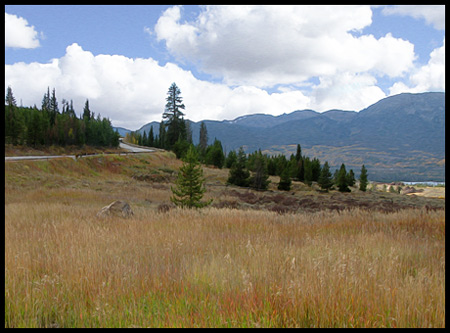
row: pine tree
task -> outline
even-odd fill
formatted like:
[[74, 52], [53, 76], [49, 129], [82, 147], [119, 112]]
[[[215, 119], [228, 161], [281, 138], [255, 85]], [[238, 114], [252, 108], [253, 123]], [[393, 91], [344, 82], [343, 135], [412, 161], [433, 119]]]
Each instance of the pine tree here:
[[348, 188], [347, 179], [347, 175], [345, 165], [342, 163], [337, 176], [337, 186], [339, 191], [342, 192], [350, 192], [352, 191]]
[[176, 182], [176, 188], [172, 187], [171, 188], [173, 195], [170, 199], [173, 202], [178, 206], [184, 208], [201, 208], [209, 205], [212, 201], [212, 199], [206, 202], [200, 202], [206, 190], [204, 184], [203, 171], [198, 161], [198, 156], [193, 145], [191, 145], [188, 150], [183, 164], [180, 168]]
[[250, 172], [246, 169], [246, 165], [247, 159], [244, 151], [241, 146], [237, 155], [237, 159], [230, 169], [229, 176], [227, 181], [228, 183], [243, 187], [248, 187], [249, 183]]
[[50, 126], [53, 126], [55, 123], [57, 114], [59, 113], [58, 104], [56, 97], [55, 88], [53, 88], [52, 93], [52, 95], [49, 102], [50, 123]]
[[183, 118], [184, 114], [181, 109], [185, 110], [185, 106], [182, 102], [181, 92], [175, 83], [173, 83], [169, 88], [166, 99], [167, 102], [165, 106], [165, 110], [163, 114], [163, 119], [167, 120], [167, 139], [167, 145], [170, 150], [175, 143], [179, 139], [180, 135], [183, 140], [186, 140], [186, 129]]
[[15, 98], [14, 98], [11, 87], [7, 87], [7, 94], [5, 100], [6, 105], [5, 108], [5, 138], [9, 139], [8, 141], [14, 145], [22, 142], [23, 140], [24, 121], [22, 113], [17, 107]]
[[44, 96], [42, 102], [42, 108], [41, 106], [42, 111], [49, 111], [50, 109], [50, 95], [49, 88], [48, 86], [47, 92]]
[[354, 173], [352, 169], [350, 169], [346, 177], [347, 177], [347, 185], [350, 186], [354, 186], [355, 182], [356, 182]]
[[297, 162], [297, 173], [295, 176], [295, 178], [299, 181], [304, 181], [304, 165], [301, 147], [298, 143], [295, 158]]
[[83, 111], [82, 119], [84, 119], [88, 121], [91, 119], [91, 112], [89, 108], [89, 100], [87, 99], [85, 103], [85, 105]]
[[160, 122], [159, 131], [159, 148], [165, 149], [167, 148], [166, 141], [166, 127], [164, 121], [162, 121]]
[[208, 147], [206, 151], [205, 160], [205, 164], [209, 165], [213, 165], [219, 168], [220, 169], [223, 167], [225, 159], [221, 142], [219, 140], [215, 139], [213, 145], [209, 146]]
[[279, 181], [278, 188], [279, 190], [290, 191], [292, 181], [291, 180], [290, 173], [288, 168], [285, 168], [282, 172], [280, 176], [280, 183]]
[[333, 185], [332, 177], [329, 166], [328, 162], [326, 161], [323, 167], [322, 167], [320, 175], [318, 181], [319, 186], [324, 190], [326, 190], [328, 193], [329, 190]]
[[362, 165], [361, 172], [359, 179], [360, 183], [360, 187], [359, 188], [360, 190], [365, 192], [367, 188], [368, 180], [367, 170], [366, 169], [364, 165]]
[[266, 190], [270, 182], [268, 179], [269, 177], [267, 169], [267, 165], [265, 157], [262, 155], [261, 150], [257, 153], [253, 162], [252, 172], [252, 176], [250, 179], [250, 186], [258, 190]]
[[304, 172], [304, 183], [308, 185], [311, 185], [313, 180], [313, 167], [312, 162], [309, 157], [305, 157], [303, 158]]
[[231, 150], [228, 154], [225, 160], [225, 167], [227, 168], [231, 168], [234, 163], [236, 163], [237, 159], [237, 155], [235, 151], [233, 150]]
[[153, 130], [153, 126], [151, 126], [150, 129], [148, 139], [148, 146], [150, 147], [154, 147], [155, 143], [155, 140]]

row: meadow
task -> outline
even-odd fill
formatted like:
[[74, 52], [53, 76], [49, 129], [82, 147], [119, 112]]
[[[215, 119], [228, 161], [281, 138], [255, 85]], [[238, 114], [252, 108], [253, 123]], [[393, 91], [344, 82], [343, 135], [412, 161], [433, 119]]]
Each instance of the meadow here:
[[[5, 162], [5, 327], [445, 327], [445, 212], [443, 199], [412, 198], [398, 194], [368, 194], [350, 193], [343, 198], [336, 193], [317, 194], [298, 185], [292, 193], [254, 193], [248, 190], [223, 187], [228, 170], [205, 168], [208, 191], [206, 197], [215, 199], [215, 206], [199, 210], [157, 209], [169, 201], [169, 187], [180, 164], [171, 154], [165, 152], [124, 157], [118, 155], [42, 161]], [[118, 198], [129, 202], [135, 214], [126, 219], [119, 217], [99, 218], [95, 215], [104, 206]], [[305, 199], [327, 201], [333, 196], [349, 205], [341, 209], [324, 209], [310, 205], [309, 209], [275, 210], [275, 206], [301, 205]], [[372, 204], [359, 206], [349, 204], [364, 199]], [[386, 209], [386, 195], [389, 199], [395, 209]], [[372, 209], [378, 200], [382, 209]]]

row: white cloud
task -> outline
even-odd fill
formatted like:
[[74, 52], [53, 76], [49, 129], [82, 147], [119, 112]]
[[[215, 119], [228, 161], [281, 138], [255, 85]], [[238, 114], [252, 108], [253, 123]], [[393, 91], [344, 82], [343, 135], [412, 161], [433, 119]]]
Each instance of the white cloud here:
[[392, 6], [388, 6], [383, 8], [382, 13], [385, 15], [395, 15], [410, 16], [416, 19], [423, 19], [429, 24], [433, 25], [436, 29], [441, 30], [445, 30], [445, 5], [394, 5]]
[[409, 79], [410, 86], [402, 82], [395, 83], [390, 89], [390, 94], [392, 95], [404, 92], [409, 92], [416, 93], [430, 91], [445, 91], [445, 38], [442, 46], [433, 50], [430, 54], [430, 59], [427, 64], [411, 72]]
[[23, 105], [37, 105], [40, 109], [43, 96], [48, 88], [55, 88], [58, 100], [73, 100], [76, 113], [81, 114], [85, 101], [89, 99], [91, 110], [97, 114], [110, 118], [115, 126], [121, 126], [131, 129], [136, 129], [151, 121], [160, 121], [163, 112], [168, 89], [173, 81], [179, 86], [186, 108], [186, 118], [196, 121], [207, 119], [232, 119], [240, 115], [260, 112], [272, 114], [279, 114], [308, 106], [309, 98], [298, 91], [270, 94], [261, 89], [253, 87], [237, 87], [233, 89], [225, 85], [198, 80], [191, 73], [172, 63], [161, 66], [154, 59], [133, 59], [117, 55], [95, 55], [83, 49], [75, 43], [67, 47], [65, 55], [46, 64], [37, 63], [5, 65], [5, 87], [11, 86], [16, 99], [22, 99]]
[[21, 17], [15, 15], [9, 14], [5, 12], [5, 47], [22, 48], [30, 49], [35, 48], [40, 46], [38, 38], [38, 33], [35, 31], [34, 26], [29, 26], [27, 20]]
[[374, 77], [368, 74], [351, 74], [347, 72], [336, 75], [320, 78], [320, 83], [313, 88], [312, 95], [312, 103], [315, 108], [313, 109], [320, 112], [332, 109], [352, 110], [357, 111], [365, 108], [385, 97], [384, 92], [376, 85], [377, 81]]
[[198, 65], [204, 71], [222, 78], [226, 84], [237, 85], [254, 85], [260, 87], [270, 87], [277, 84], [297, 84], [317, 76], [331, 75], [341, 72], [357, 73], [364, 71], [374, 71], [380, 75], [397, 76], [402, 75], [413, 66], [414, 57], [414, 47], [410, 42], [387, 35], [379, 40], [371, 35], [354, 36], [351, 32], [360, 31], [372, 23], [372, 12], [370, 6], [205, 6], [194, 22], [181, 22], [181, 13], [179, 5], [166, 10], [158, 21], [154, 29], [157, 39], [165, 41], [167, 49], [180, 60], [186, 59]]

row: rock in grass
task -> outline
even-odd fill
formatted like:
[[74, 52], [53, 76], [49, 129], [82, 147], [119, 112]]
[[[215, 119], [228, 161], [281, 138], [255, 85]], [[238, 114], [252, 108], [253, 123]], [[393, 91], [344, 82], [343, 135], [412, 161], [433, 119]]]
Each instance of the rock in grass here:
[[115, 216], [129, 217], [133, 215], [134, 214], [130, 206], [127, 202], [118, 200], [119, 201], [115, 201], [108, 205], [102, 208], [97, 214], [98, 217]]

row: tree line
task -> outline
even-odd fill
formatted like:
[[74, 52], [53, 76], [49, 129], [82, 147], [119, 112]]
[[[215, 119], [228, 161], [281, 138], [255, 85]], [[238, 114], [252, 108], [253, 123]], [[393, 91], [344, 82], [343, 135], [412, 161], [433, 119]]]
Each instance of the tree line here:
[[[285, 155], [270, 156], [267, 154], [262, 154], [261, 150], [256, 151], [246, 156], [242, 146], [237, 153], [232, 150], [225, 160], [225, 166], [230, 168], [228, 182], [237, 186], [250, 187], [259, 190], [264, 190], [268, 188], [270, 175], [279, 176], [280, 180], [278, 184], [278, 189], [287, 191], [291, 190], [292, 180], [303, 182], [308, 185], [312, 185], [313, 181], [317, 183], [323, 191], [328, 191], [334, 187], [342, 192], [350, 192], [350, 187], [354, 186], [356, 182], [355, 175], [352, 169], [347, 172], [344, 163], [332, 176], [327, 160], [322, 166], [319, 159], [302, 155], [300, 143], [298, 144], [296, 155], [292, 154], [288, 160]], [[367, 175], [367, 169], [362, 164], [361, 173], [359, 179], [360, 183], [359, 190], [366, 191], [368, 182]]]
[[16, 100], [13, 95], [12, 88], [8, 86], [5, 101], [5, 143], [16, 145], [25, 145], [35, 147], [41, 146], [56, 145], [62, 146], [71, 145], [81, 146], [86, 145], [108, 147], [117, 147], [119, 144], [119, 134], [113, 128], [110, 120], [92, 112], [89, 107], [89, 100], [86, 100], [83, 112], [78, 119], [73, 106], [73, 101], [62, 100], [62, 108], [60, 112], [54, 87], [51, 94], [49, 87], [43, 97], [42, 104], [39, 110], [35, 104], [33, 107], [27, 107], [17, 106]]
[[[182, 102], [181, 92], [176, 83], [172, 83], [167, 93], [165, 110], [162, 116], [163, 120], [160, 122], [159, 133], [155, 135], [151, 126], [149, 133], [136, 131], [128, 134], [127, 140], [141, 145], [161, 148], [173, 151], [177, 157], [184, 159], [188, 150], [192, 150], [189, 157], [190, 161], [195, 155], [198, 162], [220, 168], [230, 168], [228, 180], [229, 184], [261, 190], [267, 189], [269, 184], [269, 176], [280, 176], [280, 181], [278, 185], [278, 189], [289, 191], [293, 180], [300, 181], [310, 186], [315, 181], [326, 192], [334, 187], [343, 192], [350, 192], [349, 187], [354, 186], [356, 182], [354, 173], [352, 169], [347, 172], [344, 163], [332, 176], [328, 162], [322, 164], [318, 158], [311, 158], [302, 154], [300, 143], [298, 144], [296, 154], [292, 154], [288, 160], [285, 155], [271, 156], [264, 154], [260, 150], [247, 155], [241, 146], [238, 152], [232, 151], [225, 155], [221, 142], [216, 137], [212, 145], [208, 145], [208, 131], [203, 121], [200, 125], [198, 146], [194, 146], [192, 140], [192, 133], [188, 121], [184, 120], [184, 112], [185, 106]], [[367, 171], [364, 164], [361, 169], [360, 184], [359, 190], [365, 191], [367, 186]]]

